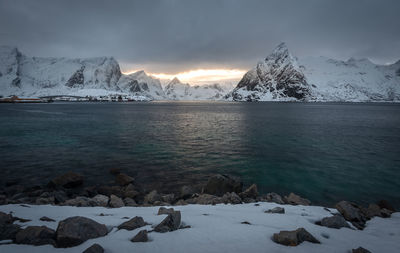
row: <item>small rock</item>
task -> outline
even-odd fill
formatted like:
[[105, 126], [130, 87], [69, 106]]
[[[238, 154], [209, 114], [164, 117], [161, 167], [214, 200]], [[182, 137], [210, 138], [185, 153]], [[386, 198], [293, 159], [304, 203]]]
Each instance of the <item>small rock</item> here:
[[266, 196], [266, 200], [269, 202], [273, 202], [279, 204], [284, 204], [284, 202], [282, 198], [279, 194], [272, 192], [273, 193], [268, 193]]
[[138, 232], [131, 240], [131, 242], [147, 242], [148, 240], [147, 230], [142, 230]]
[[249, 198], [256, 199], [258, 195], [258, 192], [256, 184], [253, 184], [243, 192], [238, 195], [243, 199], [246, 198]]
[[187, 205], [188, 204], [185, 200], [181, 199], [179, 200], [173, 205], [178, 206]]
[[247, 221], [243, 221], [243, 222], [240, 223], [242, 224], [251, 225], [251, 223]]
[[154, 231], [158, 232], [163, 233], [176, 230], [180, 227], [181, 221], [181, 215], [180, 211], [174, 211], [174, 213], [170, 214], [159, 224], [154, 228]]
[[284, 245], [289, 246], [296, 246], [305, 241], [308, 241], [312, 243], [320, 243], [318, 240], [307, 231], [303, 228], [299, 228], [299, 229], [292, 231], [280, 231], [279, 233], [275, 233], [272, 238], [274, 242]]
[[59, 222], [56, 232], [56, 239], [58, 247], [71, 247], [76, 246], [84, 242], [89, 239], [101, 237], [107, 235], [108, 231], [106, 226], [88, 218], [79, 216], [74, 216], [76, 217], [71, 217]]
[[110, 174], [115, 175], [121, 174], [120, 173], [120, 169], [118, 168], [110, 168], [109, 170]]
[[82, 252], [85, 253], [104, 253], [104, 250], [101, 245], [100, 245], [96, 243], [97, 244], [94, 244], [88, 248], [84, 251]]
[[202, 194], [200, 195], [193, 197], [195, 198], [188, 199], [185, 201], [189, 204], [194, 204], [209, 205], [213, 205], [221, 203], [223, 203], [223, 201], [221, 197], [219, 197], [212, 195], [206, 194]]
[[131, 198], [128, 197], [124, 199], [124, 202], [125, 206], [134, 207], [138, 206], [138, 205], [135, 200], [134, 200]]
[[49, 186], [61, 186], [65, 188], [73, 188], [79, 186], [81, 186], [83, 183], [83, 176], [77, 173], [72, 172], [68, 172], [64, 174], [55, 178], [50, 181]]
[[352, 249], [352, 253], [372, 253], [370, 251], [364, 248], [360, 247], [356, 249]]
[[285, 213], [285, 209], [281, 207], [277, 207], [270, 209], [264, 212], [266, 213], [270, 213], [283, 214]]
[[225, 193], [222, 198], [222, 200], [225, 204], [229, 203], [234, 204], [240, 204], [242, 203], [242, 199], [234, 192], [230, 193]]
[[161, 197], [156, 190], [153, 190], [144, 197], [144, 203], [152, 204], [157, 201], [161, 201], [162, 200]]
[[312, 203], [307, 199], [303, 198], [293, 193], [290, 193], [289, 196], [285, 197], [286, 200], [288, 204], [295, 205], [301, 205], [308, 206]]
[[245, 203], [254, 203], [257, 201], [255, 199], [251, 198], [244, 198], [243, 201]]
[[73, 199], [70, 199], [61, 204], [63, 205], [70, 206], [85, 207], [89, 207], [93, 205], [95, 203], [92, 203], [92, 199], [86, 198], [88, 197], [79, 196]]
[[386, 209], [392, 212], [396, 212], [395, 208], [387, 201], [385, 200], [381, 200], [376, 204], [382, 209]]
[[55, 204], [55, 200], [54, 196], [50, 196], [52, 197], [45, 197], [47, 198], [41, 197], [37, 198], [35, 202], [36, 205], [42, 205]]
[[320, 225], [325, 227], [339, 229], [343, 227], [350, 228], [349, 224], [346, 221], [343, 217], [342, 215], [337, 215], [339, 214], [329, 217], [326, 217], [321, 220]]
[[44, 216], [39, 219], [42, 221], [51, 222], [55, 222], [55, 220], [50, 218], [46, 216]]
[[16, 235], [15, 242], [18, 244], [41, 245], [50, 244], [55, 245], [55, 231], [45, 226], [29, 226], [24, 229], [20, 230]]
[[184, 185], [186, 186], [182, 186], [180, 190], [180, 198], [185, 199], [189, 198], [194, 194], [196, 193], [193, 187], [192, 186]]
[[110, 197], [110, 201], [109, 203], [110, 207], [117, 208], [125, 206], [125, 205], [122, 199], [114, 195], [111, 195]]
[[97, 206], [107, 207], [109, 202], [109, 197], [101, 194], [99, 194], [95, 196], [92, 199], [92, 200], [95, 204]]
[[167, 214], [171, 214], [175, 211], [174, 210], [173, 208], [168, 208], [168, 209], [164, 207], [160, 207], [158, 211], [158, 214], [156, 215], [161, 215], [165, 214], [169, 215]]
[[175, 195], [173, 194], [165, 194], [167, 195], [163, 195], [161, 198], [162, 201], [168, 203], [173, 203], [175, 199]]
[[118, 226], [118, 229], [125, 229], [130, 231], [138, 228], [147, 225], [146, 221], [145, 223], [142, 217], [136, 216], [130, 220], [123, 223]]
[[335, 207], [343, 216], [346, 220], [352, 222], [353, 225], [359, 229], [363, 229], [365, 226], [366, 218], [362, 213], [360, 209], [356, 204], [346, 201], [342, 201], [338, 203], [337, 203]]
[[133, 178], [123, 173], [121, 173], [116, 176], [115, 181], [118, 185], [123, 186], [125, 186], [133, 182], [134, 180]]
[[223, 196], [225, 193], [229, 192], [233, 192], [238, 193], [242, 192], [243, 184], [238, 178], [232, 176], [226, 175], [217, 174], [209, 178], [207, 183], [203, 190], [203, 193], [219, 196]]

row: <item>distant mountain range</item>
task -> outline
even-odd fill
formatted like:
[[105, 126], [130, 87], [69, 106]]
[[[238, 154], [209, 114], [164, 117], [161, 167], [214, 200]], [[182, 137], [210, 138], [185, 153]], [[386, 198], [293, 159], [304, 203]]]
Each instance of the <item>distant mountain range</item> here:
[[266, 58], [245, 74], [233, 90], [227, 90], [225, 86], [216, 84], [192, 86], [175, 78], [162, 87], [160, 80], [148, 75], [143, 70], [129, 75], [122, 74], [118, 63], [113, 57], [103, 57], [79, 59], [32, 57], [25, 56], [16, 48], [4, 46], [0, 47], [0, 95], [5, 96], [14, 95], [32, 97], [55, 95], [95, 96], [115, 94], [126, 94], [152, 100], [220, 100], [243, 101], [350, 101], [354, 102], [367, 101], [400, 101], [400, 61], [390, 65], [377, 65], [366, 59], [350, 59], [346, 61], [340, 61], [322, 57], [299, 60], [290, 53], [286, 45], [282, 43]]

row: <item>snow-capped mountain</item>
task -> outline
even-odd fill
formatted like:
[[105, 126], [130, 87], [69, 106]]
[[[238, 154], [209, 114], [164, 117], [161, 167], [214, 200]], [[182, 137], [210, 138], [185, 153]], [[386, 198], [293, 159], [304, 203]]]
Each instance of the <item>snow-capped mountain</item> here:
[[246, 73], [233, 91], [226, 96], [227, 99], [238, 101], [352, 101], [356, 102], [363, 101], [400, 101], [400, 61], [391, 65], [377, 65], [366, 59], [342, 61], [335, 60], [322, 57], [299, 60], [291, 55], [286, 45], [282, 42], [265, 60], [260, 62], [252, 69]]
[[168, 98], [172, 100], [218, 100], [222, 99], [227, 92], [218, 84], [205, 85], [201, 85], [192, 86], [186, 83], [183, 83], [176, 77], [168, 83], [165, 87], [165, 93]]
[[145, 96], [149, 97], [153, 99], [165, 99], [166, 97], [163, 89], [159, 80], [147, 75], [144, 71], [140, 71], [127, 75], [122, 75], [118, 82], [118, 86], [124, 91], [126, 91], [134, 95], [138, 95]]
[[145, 97], [149, 100], [154, 99], [165, 99], [165, 95], [161, 86], [159, 80], [147, 75], [142, 71], [127, 75], [122, 74], [118, 63], [113, 57], [101, 57], [81, 59], [30, 57], [24, 55], [16, 48], [2, 46], [0, 49], [0, 95], [6, 96], [10, 95], [29, 96], [67, 95], [88, 96], [97, 96], [117, 93]]

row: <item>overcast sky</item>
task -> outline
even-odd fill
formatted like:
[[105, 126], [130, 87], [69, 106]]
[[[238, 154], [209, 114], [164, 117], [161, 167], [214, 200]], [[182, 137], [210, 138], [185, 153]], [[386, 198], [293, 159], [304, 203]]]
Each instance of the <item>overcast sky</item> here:
[[279, 0], [273, 1], [259, 0], [209, 0], [130, 1], [74, 0], [0, 0], [0, 45], [16, 45], [23, 53], [32, 56], [62, 56], [71, 57], [114, 56], [122, 66], [123, 70], [140, 69], [155, 73], [173, 73], [200, 68], [234, 68], [247, 69], [266, 56], [282, 41], [286, 42], [293, 54], [299, 57], [323, 55], [340, 59], [346, 59], [350, 57], [367, 57], [378, 63], [394, 62], [400, 58], [400, 0]]

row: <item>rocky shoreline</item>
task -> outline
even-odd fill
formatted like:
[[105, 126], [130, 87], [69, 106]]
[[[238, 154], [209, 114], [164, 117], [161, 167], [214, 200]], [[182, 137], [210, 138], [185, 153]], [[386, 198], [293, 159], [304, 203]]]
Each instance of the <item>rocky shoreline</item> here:
[[[26, 188], [16, 183], [9, 183], [0, 194], [0, 205], [10, 204], [29, 205], [43, 205], [116, 208], [125, 207], [139, 207], [160, 206], [157, 215], [167, 215], [159, 224], [153, 224], [152, 230], [140, 230], [130, 241], [135, 242], [147, 242], [149, 232], [163, 233], [191, 227], [181, 222], [181, 212], [164, 206], [182, 206], [192, 204], [207, 205], [252, 203], [256, 206], [263, 202], [276, 203], [280, 206], [263, 211], [268, 214], [285, 214], [285, 205], [294, 205], [307, 206], [312, 205], [310, 201], [291, 192], [288, 196], [281, 196], [275, 193], [259, 194], [255, 183], [244, 190], [243, 184], [239, 178], [228, 175], [212, 175], [200, 191], [189, 185], [183, 186], [178, 194], [170, 193], [160, 193], [155, 190], [149, 192], [145, 192], [136, 186], [134, 178], [121, 172], [117, 169], [111, 169], [110, 173], [115, 176], [115, 184], [110, 186], [84, 186], [84, 176], [70, 171], [53, 179], [46, 185]], [[5, 240], [9, 243], [35, 245], [42, 245], [49, 244], [59, 248], [73, 247], [82, 243], [89, 239], [105, 236], [109, 231], [104, 225], [85, 217], [78, 216], [70, 217], [59, 222], [56, 231], [45, 226], [28, 226], [24, 228], [14, 222], [24, 223], [29, 221], [0, 211], [0, 241]], [[325, 208], [331, 215], [314, 222], [317, 225], [333, 229], [347, 228], [361, 230], [365, 228], [366, 222], [374, 217], [389, 218], [396, 210], [386, 201], [382, 200], [365, 207], [346, 201], [341, 201], [335, 205], [336, 211]], [[313, 243], [321, 242], [304, 228], [299, 228], [289, 231], [277, 231], [270, 239], [276, 243], [288, 246], [296, 246], [305, 241]], [[140, 217], [136, 216], [120, 224], [117, 229], [134, 230], [149, 224]], [[95, 244], [84, 252], [103, 252], [102, 246]], [[52, 219], [44, 216], [40, 218], [41, 221], [54, 222]], [[364, 249], [353, 249], [353, 252], [370, 252]], [[245, 220], [242, 224], [251, 224]]]

